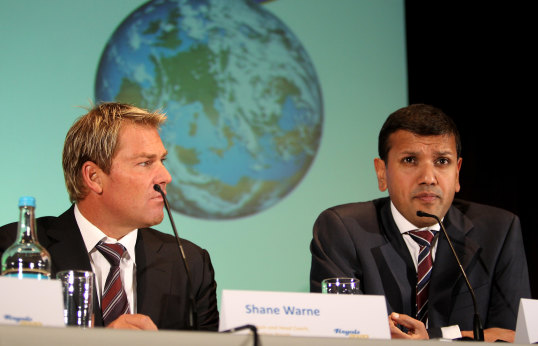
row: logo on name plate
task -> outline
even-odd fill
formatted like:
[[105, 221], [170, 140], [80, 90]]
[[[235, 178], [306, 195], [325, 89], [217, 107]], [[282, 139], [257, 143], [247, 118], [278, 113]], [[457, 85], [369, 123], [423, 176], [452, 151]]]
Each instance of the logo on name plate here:
[[350, 338], [369, 338], [369, 335], [365, 334], [361, 334], [360, 330], [355, 329], [351, 330], [336, 328], [335, 327], [334, 332], [335, 334], [340, 335], [344, 335]]

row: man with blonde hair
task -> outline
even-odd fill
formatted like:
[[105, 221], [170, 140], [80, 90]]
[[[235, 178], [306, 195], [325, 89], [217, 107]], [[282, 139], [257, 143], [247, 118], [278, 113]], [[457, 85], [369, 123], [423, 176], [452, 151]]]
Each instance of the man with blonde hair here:
[[[163, 220], [163, 198], [153, 187], [157, 184], [166, 192], [166, 185], [171, 182], [171, 176], [163, 164], [168, 154], [157, 131], [167, 117], [159, 112], [150, 112], [130, 105], [117, 103], [103, 103], [96, 106], [76, 121], [67, 133], [63, 153], [63, 166], [66, 185], [72, 206], [60, 217], [43, 217], [37, 219], [38, 240], [52, 256], [52, 275], [67, 269], [91, 270], [95, 273], [97, 298], [94, 303], [95, 325], [113, 328], [140, 329], [190, 329], [189, 285], [175, 237], [150, 228]], [[219, 320], [213, 267], [207, 251], [184, 239], [182, 244], [189, 261], [197, 320], [197, 329], [217, 330]], [[15, 240], [16, 222], [0, 228], [0, 254]], [[118, 277], [118, 265], [121, 285], [116, 293], [108, 283]]]

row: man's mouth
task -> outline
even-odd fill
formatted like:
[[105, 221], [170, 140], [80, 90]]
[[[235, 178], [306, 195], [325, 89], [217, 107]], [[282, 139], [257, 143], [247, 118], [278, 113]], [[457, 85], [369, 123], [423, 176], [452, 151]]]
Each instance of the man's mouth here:
[[152, 200], [156, 200], [163, 201], [163, 197], [159, 194], [156, 195], [151, 198]]
[[437, 194], [433, 193], [422, 192], [414, 195], [414, 198], [424, 202], [429, 203], [433, 202], [438, 199], [439, 199], [439, 196]]

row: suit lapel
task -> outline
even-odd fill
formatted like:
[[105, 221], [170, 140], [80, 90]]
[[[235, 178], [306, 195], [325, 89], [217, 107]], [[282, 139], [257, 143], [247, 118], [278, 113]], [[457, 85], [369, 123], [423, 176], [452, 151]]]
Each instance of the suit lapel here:
[[410, 270], [406, 262], [402, 260], [400, 254], [396, 252], [391, 244], [386, 244], [374, 250], [374, 257], [376, 257], [376, 261], [384, 292], [390, 312], [394, 311], [412, 316], [415, 314], [412, 308], [414, 304], [412, 298], [414, 295], [414, 284], [409, 282], [409, 278]]
[[144, 229], [139, 229], [137, 240], [135, 248], [136, 258], [137, 294], [137, 312], [150, 316], [156, 325], [161, 325], [162, 303], [162, 297], [170, 294], [172, 288], [170, 278], [172, 274], [172, 264], [163, 253], [163, 242], [158, 239]]
[[[64, 270], [81, 270], [92, 271], [92, 270], [87, 250], [74, 215], [74, 204], [73, 206], [49, 224], [43, 227], [38, 227], [38, 233], [42, 230], [46, 233], [43, 236], [44, 246], [46, 246], [51, 256], [52, 262], [52, 274], [54, 278], [57, 272]], [[102, 326], [103, 324], [97, 293], [97, 289], [94, 289], [93, 300], [94, 326]]]
[[388, 242], [376, 249], [374, 254], [377, 263], [383, 286], [389, 307], [389, 311], [394, 311], [412, 316], [415, 314], [414, 308], [415, 302], [416, 271], [410, 253], [395, 223], [390, 210], [390, 201], [388, 198], [387, 201], [379, 210], [383, 232]]
[[[430, 307], [429, 318], [432, 325], [447, 325], [453, 303], [454, 296], [465, 284], [457, 262], [444, 235], [441, 231], [438, 241], [435, 261], [430, 282]], [[454, 247], [454, 249], [459, 258], [463, 268], [467, 271], [470, 265], [478, 254], [480, 247], [475, 241], [466, 236], [473, 227], [472, 223], [460, 212], [452, 206], [444, 222], [445, 227]]]
[[85, 245], [74, 215], [74, 205], [69, 210], [64, 213], [48, 226], [45, 229], [49, 243], [47, 247], [51, 255], [53, 267], [53, 275], [62, 270], [69, 270], [73, 269], [80, 270], [92, 270], [91, 266]]

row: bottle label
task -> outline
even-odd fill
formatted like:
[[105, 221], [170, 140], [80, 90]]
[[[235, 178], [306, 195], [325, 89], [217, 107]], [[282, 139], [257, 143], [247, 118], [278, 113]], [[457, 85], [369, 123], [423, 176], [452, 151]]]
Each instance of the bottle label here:
[[46, 280], [50, 279], [50, 277], [41, 273], [37, 272], [38, 273], [28, 273], [10, 272], [12, 273], [5, 274], [2, 276], [11, 277], [12, 277], [20, 279], [29, 279]]

